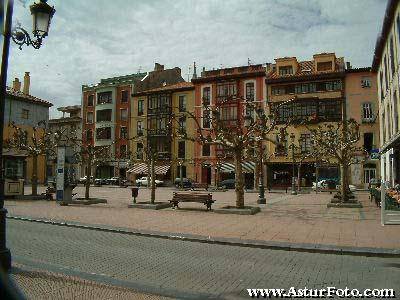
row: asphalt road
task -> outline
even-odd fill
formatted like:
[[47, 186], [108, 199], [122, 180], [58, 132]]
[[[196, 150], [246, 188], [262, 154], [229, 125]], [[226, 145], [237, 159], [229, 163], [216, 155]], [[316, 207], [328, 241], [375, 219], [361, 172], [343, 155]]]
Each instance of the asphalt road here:
[[44, 224], [7, 219], [8, 246], [11, 250], [14, 262], [54, 272], [61, 273], [112, 285], [131, 288], [141, 292], [179, 298], [196, 299], [214, 298], [237, 299], [248, 299], [246, 288], [253, 288], [324, 288], [328, 286], [356, 288], [360, 290], [367, 288], [393, 288], [400, 292], [400, 259], [308, 253], [219, 245], [145, 237]]

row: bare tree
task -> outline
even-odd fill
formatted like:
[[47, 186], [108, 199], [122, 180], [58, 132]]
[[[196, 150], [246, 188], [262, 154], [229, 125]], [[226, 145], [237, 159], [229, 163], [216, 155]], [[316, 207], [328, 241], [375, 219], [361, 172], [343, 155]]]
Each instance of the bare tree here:
[[351, 193], [349, 189], [349, 169], [352, 164], [356, 164], [362, 162], [365, 158], [367, 154], [364, 148], [357, 145], [360, 138], [359, 124], [353, 119], [349, 119], [332, 124], [333, 123], [320, 125], [316, 128], [310, 130], [313, 136], [314, 142], [314, 147], [316, 147], [320, 156], [337, 161], [340, 167], [341, 181], [341, 187], [339, 195], [341, 202], [346, 202], [349, 200]]
[[44, 156], [49, 155], [53, 152], [56, 147], [58, 138], [56, 134], [47, 130], [45, 121], [40, 121], [37, 126], [34, 126], [31, 133], [18, 126], [13, 123], [11, 125], [13, 129], [13, 133], [10, 139], [5, 141], [6, 147], [10, 148], [23, 153], [32, 158], [32, 172], [31, 177], [32, 191], [32, 195], [37, 195], [38, 177], [38, 160], [40, 156]]
[[[202, 126], [201, 121], [193, 112], [182, 112], [193, 119], [197, 128], [197, 134], [191, 138], [186, 132], [180, 137], [192, 140], [202, 145], [213, 145], [222, 149], [226, 155], [233, 158], [235, 166], [236, 182], [235, 186], [236, 200], [236, 208], [244, 208], [244, 179], [242, 166], [242, 162], [247, 159], [254, 148], [259, 142], [268, 140], [273, 141], [268, 137], [275, 127], [275, 116], [266, 114], [260, 103], [249, 101], [240, 97], [230, 96], [224, 101], [214, 106], [208, 105], [204, 106], [203, 118], [210, 126]], [[238, 112], [236, 118], [232, 119], [228, 119], [226, 115], [226, 109], [234, 102]], [[245, 111], [244, 117], [241, 117], [241, 111]]]

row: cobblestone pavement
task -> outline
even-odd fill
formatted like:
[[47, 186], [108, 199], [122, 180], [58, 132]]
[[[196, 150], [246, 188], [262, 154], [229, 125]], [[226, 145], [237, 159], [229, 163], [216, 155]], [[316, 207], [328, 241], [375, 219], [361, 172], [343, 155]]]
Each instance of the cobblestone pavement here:
[[27, 299], [43, 300], [48, 299], [96, 299], [100, 300], [123, 299], [154, 300], [167, 300], [172, 298], [139, 293], [126, 288], [103, 284], [75, 277], [28, 267], [20, 264], [13, 264], [13, 268], [10, 274], [10, 276], [18, 286]]
[[[176, 298], [203, 299], [214, 297], [229, 299], [245, 298], [246, 288], [289, 288], [293, 286], [297, 288], [323, 288], [327, 286], [356, 288], [360, 290], [367, 288], [391, 288], [398, 289], [400, 285], [400, 259], [310, 253], [250, 248], [154, 238], [57, 226], [9, 219], [7, 228], [8, 245], [12, 251], [14, 263], [25, 265], [71, 276], [82, 278], [82, 289], [89, 284], [86, 280], [135, 290], [139, 292]], [[49, 289], [47, 281], [42, 289]], [[63, 291], [69, 290], [67, 285]]]
[[[195, 203], [183, 203], [180, 210], [166, 209], [157, 211], [141, 209], [126, 208], [131, 201], [130, 188], [106, 187], [91, 187], [91, 196], [108, 199], [108, 203], [88, 206], [59, 206], [56, 202], [40, 201], [6, 201], [6, 207], [11, 215], [15, 215], [56, 220], [65, 220], [97, 225], [104, 225], [169, 233], [200, 235], [215, 238], [234, 238], [278, 242], [318, 244], [340, 246], [400, 249], [400, 231], [398, 226], [380, 226], [380, 212], [368, 198], [368, 192], [357, 192], [359, 200], [363, 202], [364, 208], [327, 208], [327, 204], [333, 196], [327, 193], [294, 195], [283, 193], [266, 193], [267, 205], [263, 206], [261, 212], [253, 216], [225, 215], [206, 212], [203, 205]], [[233, 189], [226, 192], [214, 192], [212, 197], [216, 200], [215, 207], [235, 204], [235, 195]], [[157, 188], [156, 199], [159, 201], [167, 201], [172, 198], [173, 188]], [[249, 205], [256, 205], [258, 193], [245, 193], [245, 203]], [[144, 201], [149, 199], [150, 191], [145, 188], [140, 188], [138, 201]], [[84, 192], [84, 187], [80, 186], [75, 189], [81, 197]]]

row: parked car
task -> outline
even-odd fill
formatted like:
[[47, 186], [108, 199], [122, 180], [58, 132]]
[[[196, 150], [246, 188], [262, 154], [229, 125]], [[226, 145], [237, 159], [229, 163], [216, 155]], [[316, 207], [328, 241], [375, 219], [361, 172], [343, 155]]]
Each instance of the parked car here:
[[[322, 189], [320, 190], [327, 189], [340, 189], [340, 186], [337, 179], [325, 179], [318, 182], [318, 189]], [[351, 192], [355, 192], [356, 191], [356, 187], [353, 185], [349, 185], [349, 188]], [[314, 190], [316, 189], [316, 185], [314, 181], [313, 184], [312, 189]]]
[[[86, 183], [87, 177], [88, 176], [83, 176], [85, 177], [81, 177], [78, 181], [78, 182], [83, 184]], [[89, 181], [93, 182], [94, 181], [94, 177], [92, 176], [91, 175], [91, 180]]]
[[[136, 185], [141, 186], [147, 186], [148, 180], [147, 182], [147, 177], [143, 177], [139, 179], [138, 179], [135, 181]], [[155, 182], [156, 186], [160, 186], [164, 184], [164, 182], [160, 180], [155, 179]], [[150, 184], [151, 182], [151, 177], [150, 179]]]
[[[191, 179], [187, 178], [183, 178], [182, 183], [183, 181], [183, 188], [191, 188], [193, 184], [193, 181]], [[176, 178], [174, 182], [174, 184], [177, 188], [181, 187], [181, 180], [180, 178]]]
[[224, 180], [218, 183], [218, 187], [220, 188], [229, 189], [234, 189], [235, 187], [235, 179], [227, 179], [225, 180]]
[[109, 179], [103, 178], [96, 178], [95, 180], [94, 178], [94, 183], [97, 185], [103, 185], [107, 184], [107, 180]]

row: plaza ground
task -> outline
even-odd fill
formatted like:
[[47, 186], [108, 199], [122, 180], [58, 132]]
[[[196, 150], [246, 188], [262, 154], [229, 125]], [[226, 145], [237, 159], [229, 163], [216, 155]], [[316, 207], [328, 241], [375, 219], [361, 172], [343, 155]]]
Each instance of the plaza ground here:
[[[266, 193], [267, 204], [261, 206], [261, 212], [253, 216], [231, 215], [218, 214], [211, 212], [206, 212], [203, 204], [191, 203], [183, 203], [180, 210], [169, 208], [158, 211], [132, 208], [127, 207], [132, 201], [130, 189], [108, 186], [91, 188], [91, 197], [107, 198], [108, 203], [88, 206], [59, 206], [56, 202], [42, 201], [19, 201], [7, 200], [5, 205], [9, 212], [9, 216], [20, 216], [61, 221], [72, 221], [87, 224], [113, 226], [137, 230], [150, 231], [165, 233], [197, 235], [214, 238], [233, 238], [237, 239], [322, 245], [395, 249], [400, 249], [400, 226], [392, 225], [380, 226], [380, 210], [369, 200], [367, 192], [357, 192], [357, 197], [363, 204], [364, 208], [327, 208], [326, 204], [330, 201], [332, 195], [327, 193], [292, 195], [284, 192]], [[213, 197], [217, 202], [212, 206], [216, 208], [226, 205], [235, 205], [235, 194], [233, 190], [224, 192], [214, 192]], [[167, 201], [171, 199], [174, 188], [163, 187], [156, 190], [156, 201]], [[256, 205], [258, 193], [245, 193], [245, 205]], [[150, 191], [140, 187], [138, 201], [149, 201]], [[84, 189], [81, 185], [75, 189], [79, 196], [84, 196]]]
[[[9, 219], [7, 227], [8, 244], [13, 254], [13, 265], [11, 276], [17, 277], [17, 281], [22, 289], [34, 299], [158, 299], [162, 297], [177, 299], [249, 299], [245, 289], [252, 288], [303, 288], [322, 289], [328, 287], [359, 289], [357, 290], [392, 288], [397, 292], [400, 285], [399, 258], [385, 258], [298, 252], [211, 244], [140, 236], [60, 226]], [[24, 270], [45, 270], [38, 273]]]

